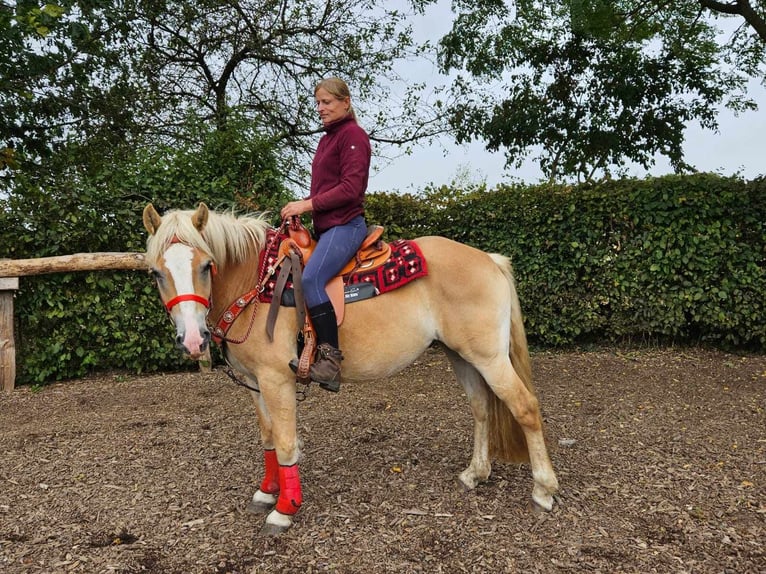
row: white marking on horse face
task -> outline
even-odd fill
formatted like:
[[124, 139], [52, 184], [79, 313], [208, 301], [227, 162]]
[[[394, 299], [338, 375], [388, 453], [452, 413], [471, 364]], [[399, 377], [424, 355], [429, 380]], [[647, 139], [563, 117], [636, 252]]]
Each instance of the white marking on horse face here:
[[[177, 333], [182, 339], [183, 346], [192, 358], [201, 356], [204, 339], [202, 332], [205, 328], [207, 310], [202, 310], [196, 301], [181, 301], [171, 312]], [[165, 251], [164, 258], [165, 268], [172, 278], [177, 294], [196, 294], [194, 282], [195, 268], [194, 261], [195, 251], [187, 245], [178, 243], [172, 245]]]
[[194, 255], [193, 249], [190, 246], [178, 243], [172, 245], [164, 252], [165, 266], [173, 280], [177, 294], [190, 293], [194, 293], [194, 287], [192, 263]]

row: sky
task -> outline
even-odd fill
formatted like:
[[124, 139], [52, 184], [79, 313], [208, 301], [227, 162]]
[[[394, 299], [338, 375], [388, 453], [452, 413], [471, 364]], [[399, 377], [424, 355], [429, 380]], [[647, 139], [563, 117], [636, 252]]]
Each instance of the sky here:
[[[480, 142], [459, 146], [446, 137], [436, 143], [414, 146], [409, 155], [402, 155], [392, 160], [384, 160], [374, 157], [368, 191], [403, 192], [417, 193], [430, 185], [448, 185], [454, 182], [486, 183], [489, 187], [510, 182], [538, 183], [543, 177], [533, 156], [520, 169], [505, 169], [503, 152], [488, 152]], [[763, 108], [736, 116], [724, 108], [718, 116], [719, 132], [701, 129], [698, 124], [687, 126], [684, 149], [686, 161], [701, 171], [718, 173], [726, 176], [737, 174], [749, 180], [766, 173], [766, 89], [758, 81], [751, 81], [747, 93]], [[435, 42], [450, 29], [452, 17], [449, 0], [442, 0], [426, 12], [425, 16], [416, 18], [412, 22], [415, 39], [419, 41], [427, 39]], [[435, 85], [444, 84], [448, 80], [439, 74], [434, 65], [424, 61], [404, 63], [398, 70], [401, 75], [414, 81], [427, 81]], [[657, 176], [672, 173], [669, 163], [660, 157], [649, 173], [638, 167], [628, 172], [630, 176], [643, 177], [647, 175]], [[405, 5], [401, 0], [390, 3]]]

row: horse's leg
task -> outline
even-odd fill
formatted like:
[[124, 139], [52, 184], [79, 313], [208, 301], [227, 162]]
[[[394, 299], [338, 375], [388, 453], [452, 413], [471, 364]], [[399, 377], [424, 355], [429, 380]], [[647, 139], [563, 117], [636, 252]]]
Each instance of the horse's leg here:
[[279, 465], [272, 438], [272, 422], [260, 393], [251, 392], [255, 407], [260, 431], [261, 441], [264, 451], [264, 476], [257, 491], [253, 495], [246, 509], [250, 513], [260, 514], [271, 511], [277, 502], [279, 491]]
[[488, 388], [475, 368], [450, 349], [444, 348], [451, 363], [458, 381], [463, 387], [467, 395], [474, 420], [474, 439], [473, 452], [470, 464], [459, 476], [460, 481], [468, 489], [473, 489], [481, 482], [486, 480], [491, 472], [491, 462], [489, 457], [488, 432]]
[[542, 429], [542, 418], [537, 398], [525, 385], [512, 366], [509, 357], [501, 357], [475, 365], [498, 398], [503, 401], [523, 430], [528, 449], [534, 484], [532, 497], [535, 503], [546, 510], [551, 510], [553, 505], [553, 496], [558, 490], [558, 482], [548, 454]]
[[[275, 507], [268, 515], [261, 531], [264, 535], [272, 536], [282, 533], [292, 525], [293, 517], [298, 511], [302, 502], [302, 492], [297, 461], [300, 453], [297, 434], [295, 383], [291, 372], [279, 372], [268, 373], [264, 376], [258, 376], [263, 403], [270, 416], [272, 443], [276, 453], [279, 491]], [[284, 366], [288, 365], [285, 359]]]

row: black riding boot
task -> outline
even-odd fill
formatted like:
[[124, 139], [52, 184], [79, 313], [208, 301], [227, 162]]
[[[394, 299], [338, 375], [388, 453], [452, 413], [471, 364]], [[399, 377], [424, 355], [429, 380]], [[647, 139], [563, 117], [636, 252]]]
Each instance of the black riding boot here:
[[322, 388], [332, 392], [339, 392], [341, 377], [340, 370], [343, 357], [338, 347], [338, 330], [336, 316], [331, 302], [327, 302], [308, 309], [313, 324], [317, 342], [317, 359], [310, 368], [310, 379], [320, 384]]

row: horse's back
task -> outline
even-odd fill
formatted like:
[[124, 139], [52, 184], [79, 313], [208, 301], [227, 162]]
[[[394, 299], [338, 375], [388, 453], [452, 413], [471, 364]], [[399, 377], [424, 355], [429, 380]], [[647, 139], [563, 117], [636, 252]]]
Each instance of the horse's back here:
[[506, 258], [489, 254], [476, 248], [439, 236], [427, 236], [415, 240], [422, 249], [428, 265], [428, 274], [421, 286], [427, 299], [434, 310], [443, 313], [454, 315], [458, 313], [466, 315], [465, 322], [473, 322], [468, 318], [490, 315], [494, 318], [500, 309], [506, 310], [509, 304], [509, 290], [508, 286], [510, 267]]
[[502, 351], [504, 344], [507, 354], [507, 342], [510, 330], [510, 292], [507, 279], [501, 265], [485, 252], [440, 236], [428, 236], [415, 239], [427, 262], [429, 272], [426, 276], [392, 292], [347, 307], [345, 321], [341, 330], [341, 345], [348, 359], [344, 364], [344, 375], [356, 379], [375, 378], [388, 375], [405, 367], [418, 357], [431, 343], [438, 340], [460, 353], [472, 345], [480, 345], [490, 352]]

